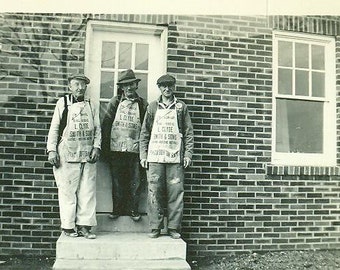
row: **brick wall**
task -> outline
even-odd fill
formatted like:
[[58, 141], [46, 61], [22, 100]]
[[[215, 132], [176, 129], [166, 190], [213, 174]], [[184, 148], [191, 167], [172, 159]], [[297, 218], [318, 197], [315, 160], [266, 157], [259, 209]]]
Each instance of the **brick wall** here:
[[[0, 144], [0, 254], [54, 254], [55, 242], [59, 234], [59, 222], [57, 193], [50, 165], [46, 161], [46, 137], [55, 102], [66, 90], [66, 78], [69, 73], [83, 72], [86, 22], [90, 19], [153, 24], [168, 24], [168, 72], [176, 76], [178, 82], [177, 95], [189, 105], [195, 132], [195, 147], [194, 164], [186, 173], [183, 235], [188, 244], [188, 257], [219, 255], [232, 251], [336, 248], [339, 237], [339, 168], [274, 167], [270, 165], [272, 110], [272, 30], [275, 29], [337, 36], [340, 29], [340, 19], [336, 17], [300, 17], [278, 16], [273, 17], [237, 16], [114, 15], [70, 14], [0, 14], [5, 23], [2, 29], [3, 37], [0, 58], [0, 99], [1, 103]], [[340, 42], [337, 37], [335, 57], [339, 59]], [[337, 60], [337, 75], [340, 67]]]

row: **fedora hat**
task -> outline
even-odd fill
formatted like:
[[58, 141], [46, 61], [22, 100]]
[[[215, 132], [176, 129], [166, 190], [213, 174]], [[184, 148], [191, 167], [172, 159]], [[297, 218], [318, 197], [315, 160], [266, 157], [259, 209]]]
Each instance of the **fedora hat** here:
[[132, 69], [129, 69], [122, 72], [121, 73], [118, 80], [117, 85], [119, 85], [134, 82], [136, 81], [137, 82], [141, 81], [141, 79], [136, 78], [135, 74]]

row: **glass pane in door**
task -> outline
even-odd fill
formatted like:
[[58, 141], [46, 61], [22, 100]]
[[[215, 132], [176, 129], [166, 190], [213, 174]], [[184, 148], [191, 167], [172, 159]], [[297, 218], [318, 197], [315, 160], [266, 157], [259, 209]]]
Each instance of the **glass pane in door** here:
[[103, 71], [101, 72], [100, 89], [100, 98], [105, 98], [109, 99], [113, 96], [114, 90], [114, 73], [112, 72]]
[[118, 62], [119, 69], [127, 69], [131, 68], [132, 50], [132, 43], [127, 43], [121, 42], [123, 43], [119, 43], [119, 64]]
[[149, 50], [149, 45], [147, 44], [136, 44], [135, 63], [135, 69], [138, 70], [148, 70], [148, 66]]
[[147, 84], [148, 76], [147, 74], [135, 73], [137, 78], [141, 79], [141, 81], [139, 83], [137, 92], [140, 97], [147, 99]]
[[115, 53], [116, 43], [114, 42], [109, 42], [103, 41], [102, 46], [102, 54], [101, 67], [104, 68], [114, 68], [115, 66]]

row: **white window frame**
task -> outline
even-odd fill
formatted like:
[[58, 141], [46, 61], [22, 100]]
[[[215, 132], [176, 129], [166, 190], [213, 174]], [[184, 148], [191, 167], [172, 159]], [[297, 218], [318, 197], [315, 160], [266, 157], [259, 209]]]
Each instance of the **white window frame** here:
[[[308, 166], [336, 166], [336, 93], [336, 82], [335, 59], [335, 40], [333, 37], [310, 34], [306, 34], [282, 31], [273, 31], [273, 98], [272, 143], [272, 164], [277, 165]], [[304, 98], [299, 98], [295, 96], [283, 95], [278, 93], [278, 40], [289, 41], [297, 41], [309, 44], [321, 45], [325, 46], [325, 98], [308, 98], [308, 100], [324, 101], [323, 138], [324, 153], [288, 153], [276, 152], [276, 102], [277, 98], [292, 98], [296, 100], [300, 99], [304, 100]], [[294, 79], [293, 75], [293, 85], [295, 85]]]

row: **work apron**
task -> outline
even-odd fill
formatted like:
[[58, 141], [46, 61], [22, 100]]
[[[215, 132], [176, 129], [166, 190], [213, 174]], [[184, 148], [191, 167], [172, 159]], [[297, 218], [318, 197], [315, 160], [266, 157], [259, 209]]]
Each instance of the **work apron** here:
[[116, 115], [112, 125], [111, 132], [110, 149], [111, 151], [126, 152], [139, 153], [139, 137], [141, 128], [139, 108], [138, 103], [131, 100], [125, 100], [120, 102], [118, 106]]
[[179, 131], [177, 120], [177, 113], [175, 109], [157, 109], [154, 121], [149, 144], [148, 149], [148, 156], [147, 161], [154, 163], [180, 163], [181, 138], [181, 134]]
[[82, 101], [84, 102], [73, 103], [69, 108], [68, 117], [68, 123], [64, 135], [64, 140], [66, 155], [66, 162], [87, 162], [90, 157], [91, 152], [93, 147], [94, 133], [94, 127], [92, 111], [89, 102]]

